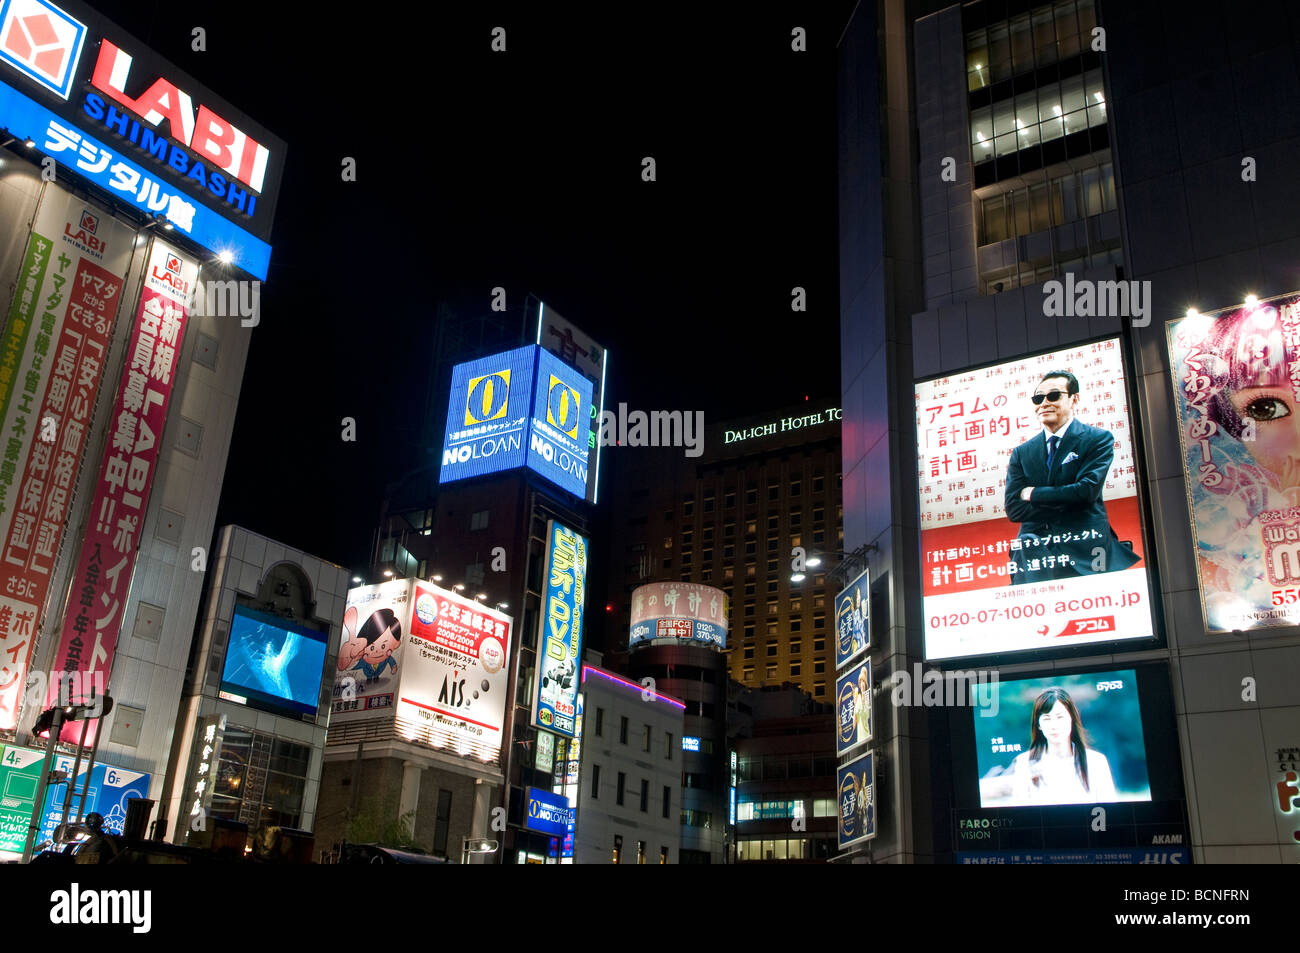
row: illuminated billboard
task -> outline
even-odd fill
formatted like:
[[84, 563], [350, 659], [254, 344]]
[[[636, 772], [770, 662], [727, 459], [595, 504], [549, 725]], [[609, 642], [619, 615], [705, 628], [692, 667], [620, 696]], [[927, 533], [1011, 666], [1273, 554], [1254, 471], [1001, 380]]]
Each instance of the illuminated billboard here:
[[846, 586], [837, 596], [835, 606], [836, 644], [836, 670], [840, 669], [870, 647], [870, 582], [869, 571], [864, 571]]
[[578, 497], [585, 498], [587, 490], [590, 417], [592, 402], [592, 384], [586, 377], [547, 351], [538, 352], [528, 444], [527, 466], [547, 479]]
[[874, 760], [872, 753], [867, 753], [837, 769], [838, 808], [839, 816], [837, 844], [839, 850], [844, 850], [876, 836], [875, 785]]
[[837, 756], [842, 757], [855, 748], [872, 740], [872, 681], [870, 660], [865, 660], [859, 665], [849, 669], [836, 678], [836, 740]]
[[444, 483], [520, 467], [524, 464], [527, 447], [536, 347], [526, 346], [511, 351], [456, 365], [453, 371], [439, 482]]
[[554, 484], [581, 498], [587, 496], [589, 452], [587, 432], [592, 402], [592, 381], [551, 353], [531, 345], [454, 366], [439, 480], [441, 484], [527, 466]]
[[599, 441], [600, 416], [604, 409], [604, 398], [607, 350], [549, 307], [539, 301], [538, 314], [537, 345], [560, 357], [564, 363], [578, 369], [594, 386], [590, 410], [590, 422], [587, 435], [588, 457], [589, 464], [585, 499], [594, 504], [597, 500], [601, 449]]
[[571, 739], [575, 736], [581, 660], [583, 617], [587, 564], [587, 538], [551, 519], [547, 526], [547, 550], [543, 581], [543, 608], [541, 614], [531, 724]]
[[236, 604], [234, 609], [218, 697], [255, 708], [289, 716], [315, 716], [319, 706], [320, 692], [329, 634], [289, 619]]
[[32, 140], [35, 151], [50, 158], [71, 176], [90, 182], [105, 194], [147, 216], [154, 216], [214, 253], [229, 254], [233, 264], [264, 280], [270, 260], [270, 235], [286, 149], [284, 143], [92, 9], [74, 0], [8, 0], [0, 4], [0, 111], [9, 137]]
[[654, 639], [665, 638], [699, 642], [725, 649], [728, 621], [728, 608], [726, 592], [713, 587], [694, 583], [672, 582], [668, 583], [652, 583], [638, 587], [633, 591], [629, 636], [629, 646]]
[[1152, 638], [1153, 631], [1136, 469], [1121, 347], [1117, 338], [1037, 354], [915, 384], [926, 658], [934, 660], [1060, 648], [1089, 643]]
[[1205, 626], [1212, 633], [1300, 624], [1300, 437], [1296, 427], [1300, 380], [1300, 296], [1295, 295], [1212, 314], [1191, 314], [1166, 326]]
[[981, 808], [996, 807], [1106, 803], [1124, 801], [1151, 801], [1136, 671], [1130, 669], [999, 681], [992, 686], [997, 698], [987, 708], [988, 717], [973, 716]]
[[497, 757], [501, 746], [513, 619], [505, 614], [427, 582], [408, 579], [355, 588], [348, 592], [333, 692], [332, 722], [391, 719], [397, 736], [489, 762]]

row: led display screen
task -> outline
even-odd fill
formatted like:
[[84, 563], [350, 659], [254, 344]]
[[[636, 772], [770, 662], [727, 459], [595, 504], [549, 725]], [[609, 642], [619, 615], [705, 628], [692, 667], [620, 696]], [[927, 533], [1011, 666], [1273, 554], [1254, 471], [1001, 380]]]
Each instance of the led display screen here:
[[591, 381], [548, 351], [538, 350], [527, 458], [527, 466], [562, 488], [584, 499], [587, 491], [590, 420], [593, 386]]
[[1153, 638], [1153, 631], [1139, 492], [1120, 341], [1112, 339], [1059, 349], [915, 384], [926, 657], [940, 659], [1047, 650], [1090, 643]]
[[220, 697], [256, 708], [282, 714], [314, 716], [317, 711], [327, 645], [328, 634], [284, 618], [236, 605], [234, 611], [220, 689]]
[[439, 482], [444, 483], [502, 471], [525, 465], [537, 347], [532, 345], [457, 365], [453, 370]]
[[974, 723], [981, 807], [1084, 804], [1151, 800], [1136, 673], [1129, 669], [1001, 681], [990, 687], [993, 703], [978, 711]]

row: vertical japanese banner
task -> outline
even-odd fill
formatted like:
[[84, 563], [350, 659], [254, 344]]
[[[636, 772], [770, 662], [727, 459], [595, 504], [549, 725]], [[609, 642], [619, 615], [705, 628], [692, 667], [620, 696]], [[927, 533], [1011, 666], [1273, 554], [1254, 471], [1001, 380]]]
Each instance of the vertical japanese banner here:
[[[84, 538], [71, 585], [53, 670], [60, 674], [77, 673], [81, 685], [91, 684], [99, 672], [107, 679], [137, 555], [174, 379], [173, 372], [183, 339], [186, 317], [185, 298], [197, 279], [198, 265], [155, 239], [147, 265], [144, 286], [127, 349], [124, 370], [108, 421], [109, 437], [93, 489]], [[83, 726], [71, 722], [60, 737], [75, 744]], [[51, 702], [59, 685], [52, 683], [49, 698]], [[87, 736], [87, 745], [92, 742], [93, 730]]]
[[545, 607], [541, 618], [532, 724], [571, 739], [575, 737], [587, 564], [587, 538], [551, 519], [547, 531], [548, 542], [544, 578]]
[[66, 507], [79, 471], [81, 450], [134, 243], [134, 232], [95, 207], [53, 186], [47, 186], [29, 239], [18, 284], [0, 344], [0, 564], [0, 729], [15, 728], [35, 635], [48, 594], [51, 571], [66, 517]]

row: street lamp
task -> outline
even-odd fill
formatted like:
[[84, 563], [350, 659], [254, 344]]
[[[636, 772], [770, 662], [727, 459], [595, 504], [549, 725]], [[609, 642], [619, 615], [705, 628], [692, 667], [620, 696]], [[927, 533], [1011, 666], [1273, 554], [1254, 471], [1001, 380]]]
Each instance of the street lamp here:
[[862, 559], [868, 551], [878, 551], [878, 544], [870, 543], [862, 546], [852, 552], [847, 552], [832, 550], [817, 550], [803, 555], [801, 547], [796, 547], [797, 552], [794, 561], [794, 570], [790, 576], [790, 582], [796, 584], [803, 582], [807, 578], [807, 574], [799, 566], [810, 569], [817, 569], [823, 565], [824, 557], [835, 557], [840, 561], [835, 568], [830, 571], [832, 575], [851, 561], [857, 561]]
[[467, 864], [470, 854], [488, 854], [495, 853], [498, 849], [498, 842], [493, 839], [470, 837], [464, 837], [462, 841], [462, 864]]

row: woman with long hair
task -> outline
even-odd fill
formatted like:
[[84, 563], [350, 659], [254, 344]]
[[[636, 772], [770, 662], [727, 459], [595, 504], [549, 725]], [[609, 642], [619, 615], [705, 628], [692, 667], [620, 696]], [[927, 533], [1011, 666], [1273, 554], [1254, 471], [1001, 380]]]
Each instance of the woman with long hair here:
[[1107, 757], [1090, 746], [1077, 706], [1063, 688], [1051, 687], [1042, 692], [1033, 705], [1030, 728], [1031, 738], [1029, 750], [1016, 757], [1011, 769], [1011, 804], [1048, 804], [1101, 803], [1119, 800]]

